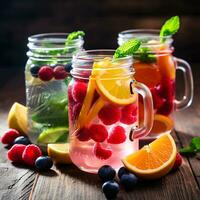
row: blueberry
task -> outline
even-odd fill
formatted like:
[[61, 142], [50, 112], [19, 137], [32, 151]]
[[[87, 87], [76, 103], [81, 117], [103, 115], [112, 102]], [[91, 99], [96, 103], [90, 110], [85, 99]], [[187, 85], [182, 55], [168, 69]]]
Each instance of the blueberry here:
[[108, 165], [106, 165], [102, 166], [98, 171], [98, 174], [100, 178], [103, 182], [107, 181], [112, 180], [115, 178], [116, 172], [112, 167]]
[[33, 77], [37, 78], [38, 77], [38, 73], [40, 69], [40, 67], [38, 66], [34, 66], [30, 68], [30, 72]]
[[129, 173], [130, 174], [124, 174], [121, 176], [120, 183], [126, 191], [129, 191], [133, 189], [137, 183], [138, 182], [138, 178], [133, 174]]
[[72, 69], [72, 65], [73, 64], [69, 63], [65, 65], [65, 70], [70, 73], [70, 72]]
[[102, 186], [103, 193], [104, 193], [107, 199], [112, 199], [116, 198], [117, 195], [119, 191], [120, 190], [119, 185], [117, 182], [113, 181], [109, 181], [105, 182]]
[[118, 174], [119, 180], [123, 174], [128, 174], [129, 173], [128, 169], [124, 168], [126, 167], [121, 167], [118, 172]]
[[46, 170], [50, 169], [53, 165], [53, 163], [52, 159], [48, 156], [41, 156], [37, 158], [35, 162], [35, 166], [40, 170]]
[[30, 139], [29, 141], [28, 137], [22, 136], [17, 137], [14, 141], [13, 144], [22, 144], [26, 145], [31, 144]]

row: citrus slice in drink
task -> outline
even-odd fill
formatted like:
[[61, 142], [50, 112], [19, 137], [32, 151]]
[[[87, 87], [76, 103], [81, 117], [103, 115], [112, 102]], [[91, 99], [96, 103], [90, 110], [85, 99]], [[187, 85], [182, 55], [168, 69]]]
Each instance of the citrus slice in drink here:
[[169, 117], [164, 115], [156, 114], [154, 117], [154, 121], [152, 129], [150, 133], [151, 134], [157, 134], [170, 132], [173, 128], [173, 120]]
[[177, 153], [175, 142], [171, 135], [169, 134], [164, 134], [159, 138], [154, 141], [148, 145], [146, 145], [141, 149], [138, 151], [134, 153], [129, 155], [122, 160], [124, 164], [130, 171], [134, 173], [138, 176], [144, 179], [155, 179], [160, 178], [168, 173], [172, 168], [174, 164], [176, 157], [176, 151]]
[[133, 66], [136, 72], [134, 76], [137, 81], [143, 83], [149, 87], [153, 87], [160, 83], [161, 79], [161, 75], [159, 69], [156, 64], [151, 64], [139, 62], [138, 62], [133, 65]]
[[60, 144], [48, 144], [47, 148], [48, 156], [50, 156], [56, 164], [70, 164], [71, 162], [71, 160], [69, 154], [69, 144], [67, 143], [64, 143]]

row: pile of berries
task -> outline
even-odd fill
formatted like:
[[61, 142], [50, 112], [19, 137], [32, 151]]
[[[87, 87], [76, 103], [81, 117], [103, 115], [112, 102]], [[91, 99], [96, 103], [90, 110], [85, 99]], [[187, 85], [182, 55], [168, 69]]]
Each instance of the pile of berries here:
[[43, 81], [49, 81], [53, 79], [54, 77], [57, 80], [61, 80], [66, 78], [69, 74], [70, 69], [71, 71], [71, 64], [69, 64], [65, 66], [63, 65], [57, 65], [53, 67], [47, 65], [41, 66], [34, 66], [30, 68], [30, 72], [32, 76], [36, 78], [40, 78]]
[[102, 190], [105, 195], [107, 199], [115, 199], [120, 190], [120, 187], [124, 189], [126, 192], [130, 191], [134, 189], [138, 182], [138, 178], [134, 174], [129, 172], [125, 167], [121, 167], [118, 172], [117, 175], [119, 181], [117, 183], [115, 176], [116, 178], [116, 172], [112, 167], [108, 165], [104, 165], [98, 170], [98, 174], [103, 183], [102, 188]]
[[1, 138], [1, 142], [11, 148], [7, 151], [7, 156], [10, 161], [17, 163], [24, 164], [31, 167], [35, 167], [40, 170], [45, 170], [49, 169], [53, 166], [53, 162], [51, 158], [47, 156], [42, 156], [42, 152], [38, 146], [34, 144], [32, 144], [26, 136], [21, 136], [19, 132], [17, 130], [13, 129], [9, 129], [9, 130], [5, 132]]

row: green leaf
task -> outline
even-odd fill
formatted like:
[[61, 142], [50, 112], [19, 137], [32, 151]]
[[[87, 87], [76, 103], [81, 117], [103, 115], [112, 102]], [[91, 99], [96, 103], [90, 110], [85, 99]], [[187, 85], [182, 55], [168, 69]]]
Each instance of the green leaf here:
[[191, 146], [193, 146], [195, 148], [196, 152], [200, 152], [200, 137], [195, 137], [193, 138], [192, 139], [190, 145]]
[[179, 29], [180, 25], [180, 21], [179, 16], [174, 16], [172, 17], [166, 21], [164, 25], [162, 27], [160, 33], [161, 40], [163, 43], [163, 39], [162, 37], [175, 34]]
[[156, 55], [151, 53], [151, 49], [147, 47], [140, 47], [138, 51], [138, 54], [134, 55], [134, 59], [135, 58], [143, 62], [148, 63], [155, 63], [156, 61]]
[[182, 148], [178, 151], [182, 154], [194, 154], [195, 153], [195, 149], [191, 146], [187, 146], [189, 147]]
[[66, 41], [66, 42], [77, 39], [80, 37], [86, 36], [84, 35], [86, 34], [82, 31], [75, 31], [71, 33], [70, 33], [67, 38]]
[[141, 44], [140, 40], [136, 39], [133, 39], [129, 40], [122, 45], [116, 49], [114, 56], [114, 58], [120, 58], [131, 55], [138, 50]]

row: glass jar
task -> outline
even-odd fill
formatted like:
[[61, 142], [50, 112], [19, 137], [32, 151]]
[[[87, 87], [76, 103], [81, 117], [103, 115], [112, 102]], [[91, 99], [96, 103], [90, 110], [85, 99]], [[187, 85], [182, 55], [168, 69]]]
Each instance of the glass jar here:
[[[110, 165], [116, 169], [120, 168], [122, 165], [121, 159], [139, 149], [137, 140], [147, 135], [152, 127], [153, 107], [151, 94], [147, 87], [142, 84], [135, 81], [134, 76], [134, 70], [132, 66], [133, 61], [131, 56], [118, 59], [113, 59], [114, 50], [91, 50], [80, 52], [73, 57], [72, 68], [71, 74], [73, 77], [68, 87], [70, 140], [69, 150], [71, 159], [74, 164], [82, 170], [92, 173], [96, 173], [101, 166], [106, 164]], [[143, 97], [144, 105], [144, 126], [138, 128], [138, 92]]]
[[67, 43], [66, 40], [68, 33], [48, 33], [44, 34], [34, 35], [28, 38], [28, 45], [29, 51], [27, 52], [28, 60], [25, 68], [26, 90], [26, 104], [28, 108], [28, 127], [29, 137], [32, 143], [35, 143], [44, 146], [49, 143], [66, 142], [68, 129], [68, 105], [67, 92], [68, 82], [71, 80], [70, 75], [72, 55], [82, 49], [84, 41], [82, 37], [71, 41]]
[[[140, 48], [133, 56], [135, 60], [133, 67], [136, 71], [135, 78], [136, 80], [141, 82], [148, 86], [151, 92], [153, 98], [154, 110], [154, 122], [153, 127], [150, 133], [147, 138], [157, 138], [161, 134], [166, 133], [170, 133], [174, 126], [174, 122], [172, 116], [173, 111], [181, 110], [188, 107], [192, 103], [193, 95], [193, 78], [191, 69], [189, 64], [185, 61], [172, 55], [174, 49], [172, 45], [173, 40], [171, 36], [167, 36], [160, 38], [159, 34], [159, 30], [139, 29], [129, 30], [119, 33], [118, 38], [118, 44], [121, 45], [125, 42], [130, 39], [136, 38], [140, 39], [142, 43]], [[176, 70], [182, 70], [184, 77], [184, 84], [185, 88], [184, 95], [182, 100], [175, 100], [175, 88]], [[143, 104], [140, 99], [140, 118], [142, 123], [143, 117]]]

